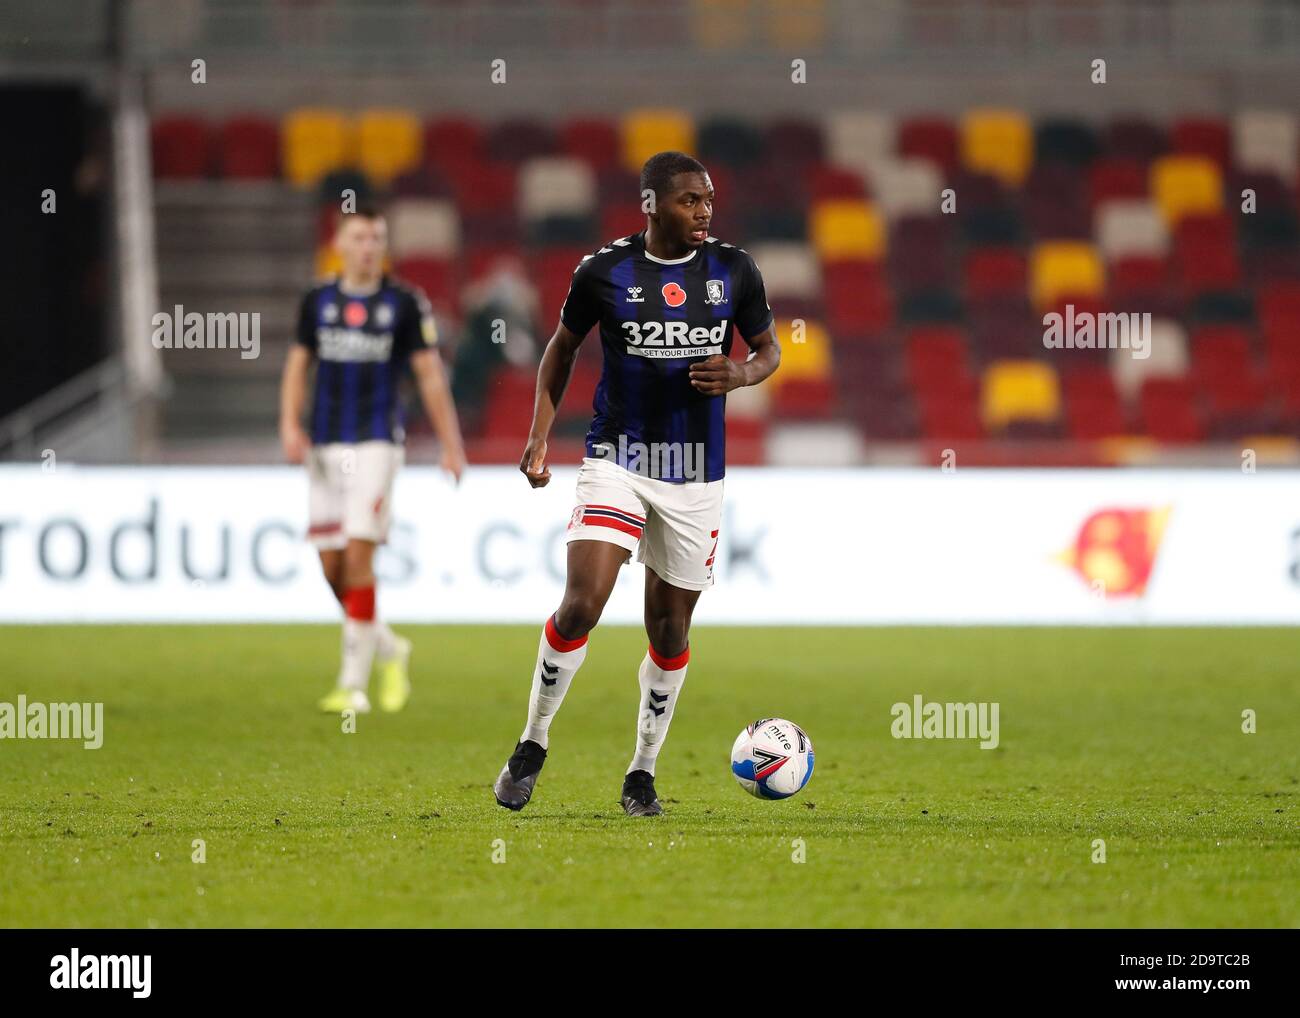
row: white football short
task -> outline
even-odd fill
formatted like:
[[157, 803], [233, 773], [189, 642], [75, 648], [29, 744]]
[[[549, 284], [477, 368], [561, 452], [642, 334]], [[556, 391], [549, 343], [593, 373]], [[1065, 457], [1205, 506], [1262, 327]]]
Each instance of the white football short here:
[[704, 590], [714, 583], [714, 566], [722, 509], [723, 481], [672, 483], [643, 476], [606, 460], [586, 456], [578, 472], [576, 505], [569, 522], [566, 541], [597, 540], [613, 543], [636, 553], [636, 558], [672, 585], [691, 590]]
[[404, 461], [404, 447], [391, 442], [376, 440], [357, 443], [330, 443], [312, 447], [307, 460], [309, 475], [309, 538], [319, 550], [343, 549], [350, 538], [381, 543], [386, 541], [391, 519], [392, 488], [398, 470]]

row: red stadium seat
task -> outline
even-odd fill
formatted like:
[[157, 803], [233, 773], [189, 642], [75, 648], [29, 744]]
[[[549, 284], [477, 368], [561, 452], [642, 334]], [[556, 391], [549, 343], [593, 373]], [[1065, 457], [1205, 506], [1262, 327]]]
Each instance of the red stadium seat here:
[[1124, 409], [1112, 376], [1108, 368], [1094, 365], [1065, 374], [1062, 379], [1068, 434], [1076, 440], [1089, 441], [1124, 435], [1128, 430]]
[[166, 116], [154, 120], [151, 131], [153, 174], [160, 179], [199, 179], [208, 176], [212, 168], [212, 136], [208, 124], [199, 118], [185, 116]]
[[951, 121], [936, 117], [917, 117], [904, 120], [899, 126], [896, 146], [899, 156], [927, 159], [939, 166], [945, 176], [951, 176], [957, 169], [959, 164], [956, 128]]
[[1090, 205], [1095, 208], [1100, 202], [1117, 199], [1144, 199], [1149, 193], [1149, 172], [1141, 161], [1131, 158], [1102, 158], [1093, 163], [1088, 174], [1088, 188]]
[[794, 118], [785, 118], [772, 121], [765, 130], [764, 145], [767, 158], [771, 163], [785, 167], [797, 167], [805, 169], [823, 160], [825, 150], [824, 137], [820, 125], [813, 120]]
[[838, 415], [838, 400], [834, 383], [829, 379], [805, 378], [793, 378], [775, 387], [772, 402], [773, 415], [779, 419], [810, 420], [829, 420]]
[[568, 247], [544, 249], [535, 256], [532, 277], [539, 294], [541, 322], [543, 330], [549, 330], [558, 319], [561, 308], [569, 290], [573, 274], [585, 255], [592, 253], [584, 248]]
[[456, 273], [456, 263], [446, 260], [428, 257], [411, 257], [399, 260], [394, 267], [395, 274], [407, 282], [422, 289], [434, 307], [455, 314], [459, 308], [459, 283]]
[[269, 119], [256, 116], [244, 116], [229, 119], [222, 124], [219, 131], [218, 154], [220, 176], [231, 179], [273, 179], [279, 175], [279, 155], [280, 145], [278, 125]]
[[534, 118], [508, 118], [497, 123], [488, 130], [484, 139], [484, 152], [488, 160], [517, 164], [527, 159], [550, 155], [557, 151], [558, 142], [550, 127]]
[[1142, 425], [1146, 433], [1159, 441], [1176, 444], [1194, 443], [1203, 440], [1205, 433], [1203, 418], [1198, 408], [1191, 380], [1159, 377], [1145, 379], [1140, 392], [1140, 413]]
[[810, 197], [813, 202], [843, 198], [868, 198], [868, 192], [862, 175], [854, 171], [826, 164], [819, 163], [808, 170], [809, 189]]
[[892, 303], [890, 293], [878, 263], [863, 261], [838, 261], [823, 265], [823, 282], [827, 312], [827, 326], [835, 338], [878, 336], [886, 329], [892, 318]]
[[1136, 160], [1143, 165], [1168, 151], [1168, 142], [1163, 129], [1150, 122], [1139, 118], [1130, 117], [1117, 119], [1110, 124], [1105, 135], [1104, 149], [1110, 156]]
[[1225, 174], [1231, 167], [1231, 137], [1228, 125], [1222, 120], [1203, 117], [1193, 117], [1179, 120], [1174, 124], [1170, 139], [1172, 151], [1181, 154], [1203, 155], [1212, 159]]
[[616, 125], [608, 120], [596, 118], [575, 118], [563, 123], [559, 133], [559, 145], [561, 150], [567, 154], [583, 160], [597, 172], [619, 166], [622, 147], [621, 136]]
[[464, 167], [477, 165], [485, 158], [483, 129], [476, 119], [448, 117], [430, 121], [425, 125], [424, 158], [429, 165], [439, 168], [448, 178], [462, 175]]
[[972, 299], [993, 295], [1006, 295], [1022, 297], [1027, 293], [1027, 268], [1025, 255], [1021, 249], [1008, 247], [987, 247], [972, 249], [965, 259], [963, 277], [964, 289], [967, 296]]

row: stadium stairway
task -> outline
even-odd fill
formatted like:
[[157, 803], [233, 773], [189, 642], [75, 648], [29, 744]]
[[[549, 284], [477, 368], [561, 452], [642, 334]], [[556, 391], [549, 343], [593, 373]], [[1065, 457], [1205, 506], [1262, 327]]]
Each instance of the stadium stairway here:
[[158, 181], [155, 194], [160, 309], [173, 314], [177, 304], [187, 313], [260, 313], [260, 349], [258, 357], [245, 360], [238, 349], [163, 349], [160, 354], [172, 388], [163, 408], [163, 434], [169, 444], [206, 443], [221, 439], [277, 441], [279, 372], [293, 331], [298, 301], [312, 275], [317, 210], [311, 198], [278, 181], [250, 183]]

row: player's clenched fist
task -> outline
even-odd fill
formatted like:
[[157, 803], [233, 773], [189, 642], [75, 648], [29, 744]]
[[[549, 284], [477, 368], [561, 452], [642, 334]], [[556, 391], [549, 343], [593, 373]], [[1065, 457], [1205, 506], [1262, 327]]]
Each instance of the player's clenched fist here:
[[691, 365], [689, 374], [691, 384], [697, 391], [710, 396], [721, 395], [746, 384], [744, 371], [738, 363], [722, 355], [713, 355]]
[[545, 464], [545, 458], [547, 450], [547, 444], [545, 440], [540, 438], [530, 438], [520, 462], [520, 469], [525, 475], [533, 488], [543, 487], [548, 484], [551, 477], [549, 469]]

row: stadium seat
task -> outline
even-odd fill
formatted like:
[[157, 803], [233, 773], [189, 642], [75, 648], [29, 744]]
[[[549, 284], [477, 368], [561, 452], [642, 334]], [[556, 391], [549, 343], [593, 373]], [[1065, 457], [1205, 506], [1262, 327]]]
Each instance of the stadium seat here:
[[1178, 154], [1204, 156], [1215, 163], [1221, 174], [1226, 174], [1232, 165], [1230, 132], [1227, 124], [1219, 119], [1204, 117], [1188, 117], [1175, 122], [1170, 135], [1171, 151]]
[[898, 219], [891, 230], [889, 268], [903, 296], [920, 291], [950, 288], [953, 282], [952, 231], [951, 218], [931, 213], [924, 215], [911, 215]]
[[1033, 421], [1047, 423], [1057, 420], [1061, 413], [1061, 398], [1058, 378], [1051, 366], [1040, 361], [1026, 360], [1006, 360], [994, 362], [985, 370], [982, 381], [981, 406], [984, 425], [991, 430], [1000, 429], [1015, 421]]
[[1152, 163], [1150, 188], [1154, 201], [1169, 225], [1173, 225], [1185, 215], [1218, 213], [1222, 207], [1222, 179], [1218, 168], [1212, 160], [1202, 155], [1171, 155], [1159, 158]]
[[1297, 130], [1296, 114], [1285, 111], [1244, 110], [1237, 113], [1232, 123], [1235, 165], [1243, 170], [1272, 173], [1284, 180], [1294, 180], [1300, 168], [1300, 135]]
[[154, 175], [161, 179], [198, 179], [208, 176], [212, 167], [212, 141], [210, 129], [205, 121], [191, 116], [166, 116], [154, 120], [151, 129], [151, 150]]
[[810, 238], [821, 260], [851, 259], [856, 258], [874, 260], [883, 258], [886, 246], [886, 232], [884, 220], [875, 206], [869, 202], [844, 199], [821, 201], [812, 207], [810, 217]]
[[695, 129], [691, 118], [684, 113], [668, 110], [642, 110], [633, 112], [624, 117], [621, 125], [623, 164], [628, 171], [639, 173], [646, 160], [660, 151], [671, 150], [690, 152], [695, 149]]
[[324, 109], [299, 109], [288, 114], [281, 123], [282, 166], [286, 179], [295, 186], [300, 188], [313, 187], [330, 173], [348, 167], [353, 155], [353, 131], [346, 118], [340, 112]]
[[554, 155], [558, 147], [558, 142], [550, 126], [531, 117], [511, 117], [498, 122], [487, 131], [484, 141], [485, 156], [490, 160], [517, 164], [527, 160]]
[[380, 187], [386, 187], [392, 180], [418, 166], [422, 155], [422, 134], [419, 120], [412, 113], [396, 110], [366, 110], [360, 114], [357, 124], [358, 163], [361, 170]]
[[1133, 357], [1131, 351], [1117, 349], [1110, 352], [1111, 369], [1117, 389], [1126, 400], [1134, 400], [1146, 382], [1155, 378], [1186, 379], [1189, 363], [1186, 335], [1182, 325], [1173, 320], [1154, 318], [1151, 325], [1151, 345], [1149, 358], [1141, 359]]
[[976, 110], [966, 114], [961, 123], [961, 155], [963, 167], [971, 171], [991, 174], [1009, 187], [1018, 187], [1026, 177], [1033, 160], [1033, 137], [1029, 122], [1023, 114], [1014, 111]]
[[722, 164], [737, 170], [743, 170], [759, 162], [763, 155], [763, 139], [756, 127], [746, 120], [730, 117], [714, 117], [699, 124], [696, 141], [699, 159], [707, 166]]
[[1102, 157], [1092, 164], [1088, 171], [1088, 187], [1090, 204], [1095, 208], [1102, 202], [1127, 199], [1146, 199], [1149, 193], [1149, 174], [1146, 164], [1132, 158], [1110, 158]]
[[1161, 259], [1169, 252], [1169, 234], [1165, 221], [1154, 204], [1147, 199], [1106, 199], [1096, 206], [1094, 213], [1096, 243], [1100, 252], [1108, 263], [1130, 256], [1142, 256]]
[[879, 263], [859, 260], [839, 260], [823, 264], [822, 273], [827, 321], [827, 326], [839, 341], [880, 338], [889, 325], [892, 317], [891, 295]]
[[485, 158], [483, 129], [477, 120], [455, 117], [443, 117], [426, 122], [424, 134], [424, 157], [426, 164], [436, 168], [448, 179], [464, 176], [465, 168], [479, 165]]
[[1234, 225], [1225, 215], [1189, 215], [1179, 221], [1175, 230], [1173, 263], [1176, 279], [1188, 295], [1209, 291], [1231, 290], [1239, 283], [1240, 269]]
[[590, 166], [577, 157], [542, 157], [527, 159], [519, 169], [517, 202], [520, 215], [526, 222], [553, 216], [588, 216], [594, 214], [597, 200], [596, 177]]
[[835, 384], [830, 376], [812, 378], [800, 377], [785, 381], [774, 389], [772, 401], [772, 412], [777, 419], [828, 420], [837, 417], [840, 413]]
[[766, 159], [781, 167], [799, 167], [803, 168], [822, 163], [825, 158], [825, 139], [820, 124], [811, 120], [795, 118], [782, 118], [772, 121], [766, 128], [763, 145]]
[[1094, 160], [1099, 152], [1099, 143], [1094, 131], [1084, 121], [1069, 119], [1047, 119], [1037, 124], [1034, 134], [1035, 159], [1040, 163], [1061, 162], [1083, 168]]
[[876, 162], [894, 156], [895, 124], [891, 117], [883, 113], [849, 110], [834, 112], [826, 116], [824, 122], [827, 158], [834, 164], [866, 173]]
[[1111, 156], [1123, 159], [1132, 159], [1144, 165], [1168, 152], [1168, 140], [1163, 129], [1151, 122], [1137, 117], [1123, 117], [1112, 121], [1105, 133], [1104, 150]]
[[395, 275], [423, 291], [435, 308], [443, 310], [454, 315], [459, 310], [459, 289], [456, 274], [456, 264], [453, 260], [419, 256], [398, 259], [394, 267]]
[[1110, 372], [1105, 367], [1092, 367], [1071, 372], [1063, 376], [1062, 383], [1068, 432], [1071, 438], [1082, 441], [1094, 441], [1125, 435], [1128, 430], [1124, 408]]
[[390, 234], [390, 246], [394, 259], [417, 255], [447, 259], [455, 257], [461, 248], [459, 213], [452, 202], [440, 199], [407, 199], [395, 200], [388, 211]]
[[933, 215], [939, 212], [943, 180], [940, 169], [926, 159], [900, 159], [889, 157], [878, 160], [869, 168], [868, 177], [878, 205], [886, 217], [892, 220], [904, 215]]
[[806, 244], [786, 242], [782, 243], [760, 243], [750, 245], [746, 250], [761, 268], [766, 291], [769, 299], [795, 298], [811, 300], [817, 297], [822, 289], [816, 257]]
[[558, 142], [561, 153], [584, 160], [596, 173], [620, 163], [621, 142], [618, 128], [610, 121], [600, 118], [579, 117], [565, 121], [559, 131]]
[[219, 175], [227, 179], [247, 179], [270, 180], [279, 176], [279, 138], [275, 123], [265, 118], [251, 115], [230, 118], [220, 125], [218, 147]]
[[1011, 247], [987, 247], [972, 249], [967, 255], [964, 263], [963, 276], [964, 292], [971, 298], [980, 298], [992, 295], [1022, 296], [1026, 292], [1027, 280], [1027, 268], [1024, 254], [1020, 249]]
[[832, 373], [832, 358], [830, 337], [819, 321], [805, 321], [801, 334], [801, 340], [796, 342], [790, 319], [777, 319], [776, 324], [782, 354], [781, 369], [770, 378], [775, 390], [790, 382], [802, 379], [828, 379]]
[[538, 289], [541, 320], [543, 329], [550, 329], [558, 317], [563, 303], [568, 293], [573, 274], [586, 255], [592, 253], [583, 247], [568, 248], [550, 248], [541, 250], [535, 257], [531, 277]]
[[938, 117], [917, 117], [903, 120], [898, 127], [897, 154], [902, 157], [924, 159], [936, 165], [945, 178], [950, 177], [959, 166], [957, 134], [953, 125], [949, 120]]
[[1099, 297], [1104, 291], [1104, 269], [1096, 251], [1090, 244], [1069, 241], [1039, 243], [1032, 250], [1030, 264], [1030, 296], [1035, 306], [1041, 309], [1056, 302], [1058, 298], [1065, 296], [1080, 296]]
[[864, 177], [860, 172], [818, 162], [808, 173], [808, 187], [810, 198], [814, 201], [845, 198], [862, 199], [869, 197]]
[[1151, 377], [1143, 382], [1140, 394], [1139, 413], [1143, 430], [1158, 441], [1176, 444], [1183, 444], [1202, 441], [1205, 431], [1202, 415], [1198, 407], [1192, 385], [1188, 379], [1171, 377]]

